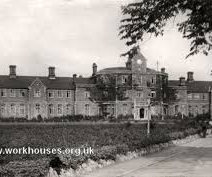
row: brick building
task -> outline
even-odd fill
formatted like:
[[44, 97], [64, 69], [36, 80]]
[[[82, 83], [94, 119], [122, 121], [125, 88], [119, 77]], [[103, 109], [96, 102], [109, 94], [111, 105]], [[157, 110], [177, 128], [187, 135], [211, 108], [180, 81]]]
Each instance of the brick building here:
[[16, 66], [12, 64], [9, 68], [9, 75], [0, 75], [0, 117], [25, 117], [29, 119], [36, 118], [39, 114], [44, 118], [68, 115], [100, 115], [117, 117], [120, 115], [129, 115], [138, 120], [146, 119], [151, 115], [175, 115], [180, 113], [184, 115], [194, 115], [211, 112], [211, 92], [212, 82], [202, 81], [195, 81], [192, 72], [188, 72], [187, 81], [183, 76], [178, 80], [168, 80], [168, 75], [163, 67], [159, 72], [147, 67], [147, 59], [141, 54], [139, 50], [136, 50], [134, 55], [128, 59], [125, 67], [118, 67], [108, 68], [98, 71], [95, 62], [93, 65], [93, 71], [92, 76], [87, 78], [79, 77], [75, 74], [71, 77], [56, 77], [54, 67], [49, 67], [48, 76], [19, 76], [16, 72]]

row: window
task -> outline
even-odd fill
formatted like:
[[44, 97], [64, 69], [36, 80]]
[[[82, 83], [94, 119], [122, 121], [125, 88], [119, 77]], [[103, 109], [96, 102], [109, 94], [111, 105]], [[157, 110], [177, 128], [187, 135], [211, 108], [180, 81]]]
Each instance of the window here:
[[1, 106], [1, 114], [5, 114], [6, 112], [6, 106], [7, 105], [3, 104]]
[[25, 114], [25, 105], [24, 104], [20, 104], [20, 115], [24, 116]]
[[57, 107], [57, 114], [61, 115], [62, 113], [63, 115], [63, 105], [62, 104], [58, 104]]
[[86, 91], [85, 92], [85, 98], [89, 98], [90, 96], [90, 92]]
[[151, 82], [153, 85], [155, 83], [155, 79], [156, 78], [152, 77]]
[[25, 95], [25, 90], [22, 90], [22, 88], [19, 92], [19, 96], [22, 97], [26, 96]]
[[175, 105], [175, 114], [178, 114], [179, 110], [179, 106], [177, 105]]
[[128, 97], [128, 92], [126, 91], [123, 92], [123, 97], [126, 98]]
[[1, 92], [1, 97], [6, 97], [7, 90], [6, 89], [2, 89]]
[[207, 94], [203, 93], [202, 95], [202, 99], [205, 100], [207, 100]]
[[188, 100], [192, 100], [192, 93], [190, 93], [188, 94], [187, 95]]
[[195, 110], [196, 115], [199, 114], [198, 105], [196, 105]]
[[15, 115], [15, 104], [11, 104], [10, 107], [10, 113], [11, 115]]
[[112, 107], [112, 115], [115, 115], [115, 107]]
[[204, 104], [202, 107], [202, 113], [205, 114], [206, 112], [206, 108]]
[[90, 106], [91, 105], [87, 104], [85, 106], [85, 115], [89, 115], [90, 113]]
[[54, 97], [54, 93], [53, 90], [49, 90], [48, 95], [49, 98], [53, 98]]
[[52, 115], [54, 114], [53, 105], [54, 104], [50, 104], [49, 107], [49, 114]]
[[138, 91], [137, 93], [137, 97], [142, 98], [143, 96], [143, 92], [142, 91]]
[[192, 106], [190, 105], [189, 104], [188, 109], [189, 113], [192, 113]]
[[143, 82], [143, 78], [144, 77], [140, 76], [140, 84], [144, 83]]
[[72, 114], [71, 111], [71, 105], [69, 103], [67, 106], [66, 104], [66, 109], [67, 115], [71, 115]]
[[10, 89], [10, 97], [15, 97], [15, 90], [14, 89]]
[[57, 93], [58, 98], [62, 98], [62, 90], [58, 90]]
[[41, 93], [39, 89], [36, 89], [34, 93], [34, 97], [40, 97], [41, 95]]
[[123, 115], [126, 115], [127, 113], [127, 104], [123, 104]]
[[156, 96], [156, 92], [155, 91], [151, 91], [151, 98], [155, 98]]
[[176, 99], [180, 99], [180, 95], [177, 91], [177, 93], [175, 93]]
[[167, 98], [167, 94], [164, 92], [163, 96], [165, 100]]
[[200, 96], [197, 92], [195, 95], [194, 93], [194, 98], [195, 100], [199, 100], [200, 98]]
[[67, 93], [67, 98], [70, 98], [71, 96], [71, 91], [68, 90]]
[[40, 114], [40, 104], [36, 104], [35, 106], [35, 110], [37, 114]]
[[122, 76], [122, 81], [123, 85], [125, 83], [127, 83], [127, 76]]

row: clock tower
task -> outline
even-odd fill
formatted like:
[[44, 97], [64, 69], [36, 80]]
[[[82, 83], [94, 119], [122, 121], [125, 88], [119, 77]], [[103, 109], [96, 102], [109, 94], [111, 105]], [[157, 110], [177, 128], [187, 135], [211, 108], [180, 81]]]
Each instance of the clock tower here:
[[147, 86], [146, 81], [146, 72], [147, 62], [146, 58], [142, 55], [139, 48], [135, 48], [135, 52], [133, 56], [127, 60], [126, 67], [132, 71], [132, 85], [138, 87], [145, 87]]

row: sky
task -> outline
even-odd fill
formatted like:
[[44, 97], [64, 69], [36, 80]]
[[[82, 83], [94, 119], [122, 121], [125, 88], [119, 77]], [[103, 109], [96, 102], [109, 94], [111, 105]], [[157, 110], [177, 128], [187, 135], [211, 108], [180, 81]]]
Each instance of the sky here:
[[[48, 74], [48, 66], [56, 66], [56, 76], [71, 76], [75, 74], [87, 77], [92, 74], [92, 65], [94, 61], [98, 66], [98, 70], [109, 67], [124, 66], [127, 59], [119, 56], [127, 50], [124, 41], [120, 40], [120, 36], [118, 36], [120, 21], [123, 17], [121, 13], [121, 5], [125, 5], [131, 0], [35, 0], [0, 0], [0, 74], [8, 75], [9, 71], [9, 65], [17, 65], [17, 75], [31, 75], [44, 76]], [[177, 79], [182, 76], [186, 77], [187, 71], [194, 71], [194, 80], [212, 80], [211, 72], [212, 68], [212, 59], [211, 54], [205, 56], [201, 54], [185, 59], [189, 51], [189, 41], [183, 38], [174, 25], [170, 22], [166, 28], [164, 36], [156, 38], [153, 37], [140, 43], [141, 52], [147, 58], [147, 66], [156, 70], [158, 60], [159, 64], [159, 68], [165, 67], [170, 79]]]

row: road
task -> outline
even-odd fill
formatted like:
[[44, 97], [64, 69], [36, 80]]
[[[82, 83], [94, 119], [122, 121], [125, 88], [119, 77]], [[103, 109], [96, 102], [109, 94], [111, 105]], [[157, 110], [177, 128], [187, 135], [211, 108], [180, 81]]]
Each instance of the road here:
[[212, 177], [212, 136], [208, 136], [207, 138], [198, 139], [189, 143], [184, 144], [174, 147], [166, 149], [160, 152], [128, 161], [117, 163], [95, 171], [85, 175], [82, 177]]

